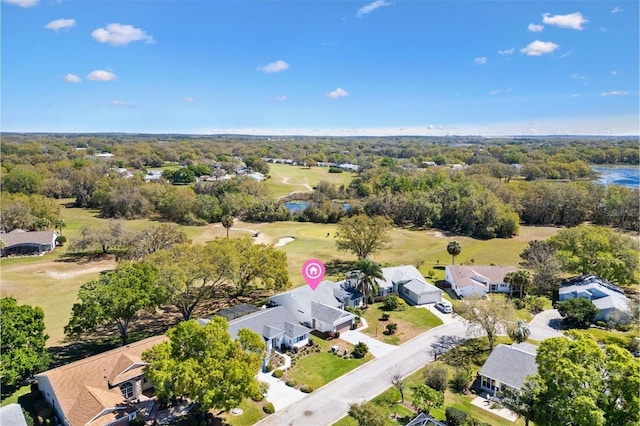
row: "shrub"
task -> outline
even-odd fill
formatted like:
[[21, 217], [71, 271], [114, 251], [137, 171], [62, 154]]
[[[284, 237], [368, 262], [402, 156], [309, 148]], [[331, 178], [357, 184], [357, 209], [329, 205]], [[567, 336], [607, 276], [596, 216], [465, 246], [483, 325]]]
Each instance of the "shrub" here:
[[472, 373], [470, 369], [464, 366], [460, 366], [456, 368], [453, 379], [453, 386], [456, 391], [462, 393], [466, 393], [470, 386], [473, 378]]
[[284, 371], [279, 369], [280, 370], [277, 370], [273, 371], [272, 376], [276, 378], [280, 378], [284, 375]]
[[297, 383], [295, 380], [291, 379], [290, 379], [286, 381], [286, 385], [290, 387], [294, 387], [298, 384]]
[[251, 396], [251, 399], [256, 402], [262, 401], [264, 399], [264, 395], [262, 393], [258, 392]]
[[63, 246], [62, 245], [67, 242], [67, 238], [64, 236], [58, 236], [55, 241], [57, 245]]
[[265, 366], [265, 372], [268, 373], [272, 371], [273, 369], [273, 367], [271, 363], [270, 363]]
[[313, 392], [313, 388], [307, 385], [303, 385], [300, 389], [301, 392], [305, 393], [309, 393]]
[[272, 414], [275, 412], [275, 408], [273, 404], [269, 402], [263, 406], [263, 411], [268, 414]]
[[515, 308], [519, 310], [522, 309], [524, 309], [526, 306], [526, 304], [524, 300], [519, 299], [515, 299], [514, 302]]
[[445, 411], [446, 421], [448, 426], [464, 426], [467, 418], [467, 414], [465, 412], [454, 407], [447, 407]]
[[342, 169], [337, 167], [331, 166], [328, 171], [330, 173], [343, 173], [343, 171]]
[[537, 297], [528, 297], [526, 298], [526, 302], [529, 307], [530, 312], [534, 314], [541, 313], [544, 309], [544, 305], [545, 307], [546, 299], [543, 297], [539, 296]]
[[622, 332], [627, 332], [631, 330], [631, 326], [628, 324], [618, 324], [616, 327], [616, 329]]
[[387, 324], [385, 333], [388, 335], [394, 335], [397, 330], [397, 324], [395, 323], [389, 323], [391, 324]]
[[354, 358], [363, 358], [368, 352], [368, 346], [363, 342], [359, 342], [359, 343], [355, 345], [352, 351], [352, 354]]
[[390, 314], [386, 312], [382, 313], [382, 314], [380, 318], [381, 321], [385, 321], [389, 320], [390, 316]]
[[599, 320], [595, 322], [595, 325], [602, 328], [608, 328], [608, 324], [605, 321]]
[[397, 295], [389, 295], [383, 299], [383, 309], [389, 311], [401, 311], [406, 309], [406, 302]]
[[337, 331], [334, 333], [335, 337], [335, 338], [339, 338], [340, 337], [340, 333], [341, 332]]
[[438, 391], [442, 391], [443, 392], [447, 389], [449, 377], [449, 369], [446, 365], [439, 363], [435, 363], [433, 364], [429, 364], [425, 369], [423, 375], [425, 380], [425, 384], [430, 387]]
[[292, 349], [294, 354], [297, 354], [299, 352], [299, 348], [295, 346], [294, 345], [293, 349]]

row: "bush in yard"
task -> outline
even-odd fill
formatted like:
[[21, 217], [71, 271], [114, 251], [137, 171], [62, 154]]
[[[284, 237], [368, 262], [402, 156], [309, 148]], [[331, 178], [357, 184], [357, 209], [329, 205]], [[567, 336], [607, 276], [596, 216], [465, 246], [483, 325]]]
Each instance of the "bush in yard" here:
[[524, 299], [528, 307], [529, 305], [529, 311], [533, 314], [539, 313], [543, 311], [547, 300], [545, 297], [539, 296], [528, 296]]
[[381, 321], [385, 321], [389, 320], [390, 316], [390, 314], [386, 312], [382, 313], [382, 314], [380, 318]]
[[368, 352], [368, 346], [363, 342], [359, 342], [359, 343], [355, 345], [352, 351], [352, 354], [354, 358], [363, 358]]
[[278, 370], [273, 371], [272, 376], [276, 378], [281, 378], [283, 376], [284, 372], [284, 371], [280, 369]]
[[309, 393], [313, 392], [313, 388], [307, 385], [303, 385], [300, 389], [301, 392], [305, 393]]
[[445, 411], [446, 421], [448, 426], [464, 426], [466, 422], [467, 416], [465, 412], [454, 407], [447, 407]]
[[275, 412], [275, 408], [273, 404], [269, 402], [263, 406], [263, 411], [268, 414], [272, 414]]
[[56, 245], [62, 246], [67, 242], [67, 238], [64, 236], [58, 236], [55, 241], [56, 243]]
[[514, 302], [515, 308], [519, 310], [522, 309], [526, 308], [526, 304], [524, 300], [520, 299], [515, 299]]
[[453, 386], [455, 391], [462, 393], [466, 393], [470, 386], [473, 380], [472, 372], [468, 367], [464, 366], [460, 366], [456, 368], [453, 379]]
[[266, 373], [273, 371], [273, 367], [271, 363], [270, 363], [266, 365], [264, 369]]
[[389, 323], [391, 324], [387, 324], [385, 334], [390, 335], [394, 335], [397, 330], [397, 324], [395, 323]]
[[290, 387], [295, 387], [297, 384], [298, 383], [294, 380], [291, 379], [286, 381], [286, 385]]
[[264, 395], [262, 393], [258, 392], [251, 396], [251, 399], [256, 402], [262, 401], [264, 399]]
[[396, 295], [389, 295], [383, 299], [383, 309], [387, 311], [401, 311], [406, 309], [406, 302]]
[[446, 365], [439, 363], [428, 364], [425, 369], [423, 375], [425, 380], [425, 384], [434, 389], [443, 392], [447, 389], [449, 377], [449, 369]]
[[335, 338], [339, 338], [340, 337], [340, 333], [341, 332], [337, 331], [335, 333]]
[[299, 348], [294, 346], [293, 349], [293, 353], [296, 354], [299, 352]]
[[563, 323], [570, 325], [568, 326], [582, 327], [586, 328], [593, 320], [599, 312], [598, 308], [588, 299], [579, 297], [566, 300], [561, 302], [557, 302], [556, 305], [558, 311], [563, 318]]

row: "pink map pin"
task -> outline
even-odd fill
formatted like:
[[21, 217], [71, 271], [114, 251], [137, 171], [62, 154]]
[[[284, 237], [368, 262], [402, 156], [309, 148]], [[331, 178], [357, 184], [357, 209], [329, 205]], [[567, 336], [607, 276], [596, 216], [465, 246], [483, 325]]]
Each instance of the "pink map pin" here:
[[302, 274], [306, 281], [309, 286], [315, 291], [325, 274], [325, 268], [324, 264], [320, 261], [316, 259], [309, 259], [303, 264], [302, 269]]

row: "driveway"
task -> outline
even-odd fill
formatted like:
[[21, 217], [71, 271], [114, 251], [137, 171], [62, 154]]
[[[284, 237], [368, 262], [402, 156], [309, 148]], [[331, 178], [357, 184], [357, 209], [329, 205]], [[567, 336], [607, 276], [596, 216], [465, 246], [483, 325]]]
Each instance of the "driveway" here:
[[340, 339], [344, 340], [355, 345], [360, 342], [364, 342], [368, 347], [370, 352], [373, 356], [377, 358], [381, 357], [394, 350], [398, 348], [398, 346], [387, 344], [380, 341], [365, 334], [355, 330], [350, 330], [352, 331], [347, 331], [340, 334]]
[[288, 386], [281, 380], [272, 376], [272, 373], [264, 373], [260, 372], [257, 377], [258, 380], [269, 384], [269, 388], [266, 396], [266, 400], [272, 403], [277, 411], [282, 410], [294, 403], [303, 399], [307, 395], [297, 389]]
[[264, 426], [270, 425], [281, 426], [310, 425], [314, 426], [331, 425], [348, 413], [350, 403], [370, 400], [391, 386], [390, 381], [391, 374], [398, 368], [406, 375], [413, 373], [433, 360], [431, 345], [436, 343], [438, 338], [442, 336], [457, 336], [463, 338], [466, 333], [466, 327], [461, 321], [455, 320], [430, 330], [418, 336], [393, 350], [346, 374], [310, 394], [306, 397], [284, 409], [280, 410], [264, 419], [257, 424]]
[[549, 309], [538, 314], [529, 322], [530, 334], [529, 338], [540, 341], [549, 338], [562, 336], [563, 334], [560, 329], [560, 322], [562, 318], [557, 310], [558, 309]]

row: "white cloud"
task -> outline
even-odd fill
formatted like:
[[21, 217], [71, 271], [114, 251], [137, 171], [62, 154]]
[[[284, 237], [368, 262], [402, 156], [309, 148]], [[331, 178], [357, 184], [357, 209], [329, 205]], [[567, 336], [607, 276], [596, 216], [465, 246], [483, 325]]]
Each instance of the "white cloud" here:
[[535, 23], [530, 23], [528, 26], [528, 30], [532, 32], [539, 32], [543, 31], [544, 27], [543, 25], [533, 24]]
[[45, 27], [46, 29], [50, 29], [56, 31], [60, 30], [61, 29], [68, 29], [76, 25], [76, 23], [75, 19], [59, 19], [49, 22]]
[[349, 93], [345, 90], [339, 87], [333, 91], [326, 94], [326, 98], [327, 97], [331, 99], [336, 99], [341, 97], [345, 97], [349, 95]]
[[383, 0], [377, 0], [358, 9], [356, 16], [361, 17], [381, 7], [391, 5], [391, 3], [389, 3]]
[[191, 103], [195, 101], [195, 99], [193, 97], [185, 96], [181, 98], [182, 101], [187, 103]]
[[2, 0], [3, 2], [21, 7], [27, 8], [32, 7], [38, 4], [38, 0]]
[[110, 104], [111, 106], [128, 108], [135, 108], [135, 105], [132, 103], [127, 101], [115, 100], [114, 100], [110, 102]]
[[527, 45], [525, 48], [520, 49], [521, 52], [529, 56], [540, 56], [544, 54], [548, 54], [554, 52], [560, 46], [552, 42], [548, 42], [536, 40]]
[[571, 95], [571, 98], [576, 98], [580, 96], [579, 94], [575, 94], [575, 93]]
[[479, 65], [483, 65], [487, 63], [488, 59], [485, 57], [478, 57], [474, 59], [474, 63]]
[[623, 9], [619, 7], [614, 7], [611, 11], [610, 13], [613, 14], [615, 14], [623, 12]]
[[494, 90], [493, 90], [488, 93], [491, 95], [495, 95], [500, 94], [501, 91], [498, 89]]
[[77, 75], [69, 73], [64, 78], [65, 81], [71, 83], [77, 83], [81, 82], [81, 78]]
[[610, 92], [605, 92], [601, 93], [601, 96], [623, 96], [628, 94], [628, 92], [626, 91], [608, 91]]
[[618, 72], [616, 70], [612, 70], [614, 71], [611, 71], [611, 75], [616, 76], [618, 75]]
[[509, 49], [500, 50], [499, 49], [498, 54], [503, 55], [510, 55], [514, 53], [515, 49], [516, 48], [511, 48]]
[[282, 60], [278, 60], [276, 61], [268, 64], [264, 66], [258, 66], [256, 70], [261, 71], [267, 73], [272, 73], [281, 72], [286, 70], [289, 68], [289, 64], [286, 62]]
[[575, 73], [571, 75], [571, 78], [575, 80], [586, 80], [586, 76]]
[[100, 70], [95, 70], [90, 73], [86, 78], [89, 80], [96, 81], [110, 81], [116, 78], [115, 74], [108, 71]]
[[548, 13], [543, 14], [543, 23], [550, 25], [554, 25], [563, 28], [567, 28], [576, 30], [580, 30], [585, 29], [581, 26], [589, 21], [579, 12], [570, 14], [564, 15], [551, 15]]
[[144, 41], [147, 43], [154, 43], [153, 37], [149, 35], [142, 29], [136, 28], [131, 25], [125, 25], [117, 23], [110, 23], [106, 28], [98, 28], [91, 33], [92, 38], [99, 42], [119, 46], [123, 46], [135, 41]]
[[281, 101], [286, 101], [288, 98], [288, 96], [284, 95], [280, 96], [279, 95], [276, 99], [276, 101], [283, 102]]

